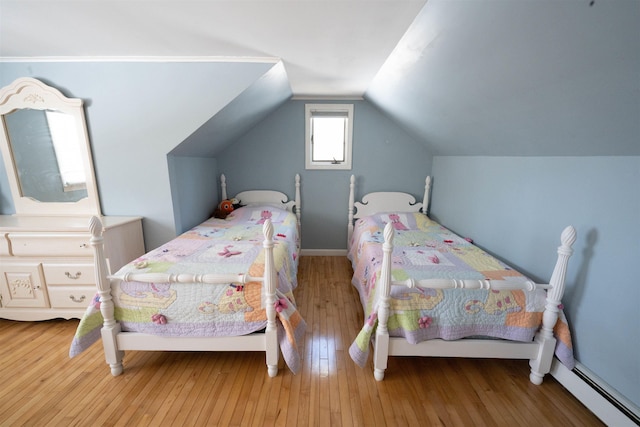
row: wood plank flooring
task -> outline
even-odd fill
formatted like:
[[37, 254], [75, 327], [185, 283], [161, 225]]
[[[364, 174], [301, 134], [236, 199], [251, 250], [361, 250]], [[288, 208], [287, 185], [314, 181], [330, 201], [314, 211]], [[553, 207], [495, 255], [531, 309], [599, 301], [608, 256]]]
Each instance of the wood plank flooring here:
[[364, 320], [357, 295], [350, 283], [351, 269], [345, 257], [305, 257], [300, 260], [299, 286], [295, 294], [301, 312], [309, 325], [302, 346], [303, 370], [295, 376], [285, 368], [274, 378], [267, 377], [263, 353], [195, 352], [128, 352], [125, 357], [125, 370], [121, 376], [112, 377], [104, 360], [99, 342], [75, 359], [68, 359], [68, 348], [78, 322], [59, 320], [40, 322], [20, 322], [0, 320], [0, 426], [213, 426], [265, 426], [272, 425], [307, 426], [600, 426], [601, 422], [549, 375], [539, 387], [528, 382], [528, 361], [398, 357], [390, 359], [385, 381], [375, 382], [370, 363], [362, 370], [348, 356], [348, 348]]

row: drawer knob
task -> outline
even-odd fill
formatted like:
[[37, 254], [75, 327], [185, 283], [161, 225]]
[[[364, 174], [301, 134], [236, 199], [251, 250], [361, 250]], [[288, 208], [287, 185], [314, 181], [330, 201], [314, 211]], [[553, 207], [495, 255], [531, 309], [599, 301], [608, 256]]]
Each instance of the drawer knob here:
[[75, 280], [77, 279], [81, 276], [81, 272], [79, 271], [74, 275], [67, 271], [68, 272], [65, 272], [66, 277], [69, 277], [67, 278]]
[[85, 299], [85, 295], [81, 295], [80, 298], [76, 298], [72, 295], [70, 295], [69, 298], [75, 303], [82, 303]]

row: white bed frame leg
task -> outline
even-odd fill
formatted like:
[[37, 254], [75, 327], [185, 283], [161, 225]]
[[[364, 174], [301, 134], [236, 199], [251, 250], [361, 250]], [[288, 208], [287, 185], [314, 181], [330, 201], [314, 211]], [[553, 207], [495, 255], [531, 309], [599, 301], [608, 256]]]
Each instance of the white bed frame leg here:
[[124, 352], [117, 349], [116, 336], [120, 331], [120, 327], [118, 323], [114, 329], [108, 329], [103, 327], [101, 331], [103, 346], [106, 362], [110, 367], [111, 373], [114, 377], [123, 373], [123, 365], [122, 361], [124, 356]]
[[375, 346], [374, 353], [374, 377], [377, 381], [381, 381], [384, 379], [385, 373], [387, 367], [388, 355], [389, 338], [388, 331], [386, 334], [378, 333], [377, 331], [374, 346]]
[[266, 349], [266, 361], [269, 377], [277, 377], [279, 357], [280, 357], [277, 333], [276, 316], [275, 304], [276, 302], [276, 275], [273, 254], [274, 243], [273, 240], [273, 226], [270, 220], [266, 220], [263, 226], [263, 231], [265, 239], [263, 243], [265, 254], [264, 288], [266, 297], [265, 301], [267, 318], [267, 326], [265, 331]]
[[384, 229], [383, 258], [381, 271], [381, 275], [378, 282], [379, 289], [378, 310], [378, 325], [376, 331], [374, 347], [374, 376], [377, 381], [383, 381], [388, 360], [389, 348], [389, 341], [388, 322], [390, 303], [391, 264], [393, 245], [394, 231], [391, 223], [387, 223]]
[[539, 345], [539, 350], [536, 358], [530, 360], [531, 373], [530, 374], [530, 381], [538, 386], [542, 383], [544, 375], [550, 372], [552, 362], [556, 344], [556, 340], [553, 335], [553, 329], [556, 324], [565, 287], [565, 281], [568, 261], [573, 252], [572, 246], [576, 239], [576, 232], [573, 226], [569, 226], [564, 229], [561, 236], [561, 245], [558, 249], [558, 258], [550, 280], [551, 289], [547, 290], [547, 297], [541, 330], [537, 334], [535, 340]]
[[94, 252], [95, 278], [101, 303], [100, 310], [104, 320], [101, 332], [104, 351], [106, 361], [109, 365], [113, 376], [120, 375], [123, 371], [123, 366], [122, 361], [125, 353], [117, 348], [116, 336], [120, 331], [120, 325], [115, 321], [114, 308], [111, 292], [110, 280], [108, 278], [109, 272], [104, 253], [104, 240], [102, 236], [103, 227], [101, 221], [95, 216], [90, 219], [89, 227], [91, 234], [90, 244], [93, 248]]

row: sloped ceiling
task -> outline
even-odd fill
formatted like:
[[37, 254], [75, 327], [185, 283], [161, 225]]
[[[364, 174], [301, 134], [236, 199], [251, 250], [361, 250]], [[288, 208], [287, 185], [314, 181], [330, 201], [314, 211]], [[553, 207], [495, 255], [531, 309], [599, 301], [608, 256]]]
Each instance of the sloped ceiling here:
[[410, 130], [429, 146], [434, 155], [543, 156], [577, 156], [640, 155], [640, 1], [608, 0], [519, 1], [429, 0], [369, 87], [365, 97]]
[[[480, 0], [384, 0], [378, 1], [338, 0], [130, 1], [0, 0], [0, 60], [43, 58], [58, 60], [153, 59], [254, 61], [281, 59], [290, 89], [277, 85], [278, 94], [265, 99], [264, 82], [258, 82], [234, 105], [248, 105], [252, 97], [261, 97], [253, 114], [232, 114], [240, 110], [231, 105], [197, 131], [174, 152], [179, 155], [212, 154], [282, 103], [283, 96], [336, 99], [362, 96], [407, 128], [436, 155], [640, 155], [640, 20], [640, 2], [633, 0], [546, 0], [526, 1]], [[203, 151], [207, 135], [222, 135], [220, 124], [224, 122], [227, 136]]]
[[294, 94], [301, 96], [362, 96], [368, 85], [424, 4], [425, 0], [191, 0], [132, 0], [122, 1], [102, 0], [84, 1], [62, 0], [0, 0], [0, 57], [55, 57], [70, 58], [139, 57], [227, 58], [231, 60], [270, 57], [280, 58], [284, 62]]
[[220, 151], [224, 149], [249, 129], [269, 115], [276, 108], [288, 100], [292, 94], [282, 62], [280, 62], [274, 66], [258, 80], [212, 117], [184, 141], [168, 154], [178, 156], [205, 157], [214, 157]]

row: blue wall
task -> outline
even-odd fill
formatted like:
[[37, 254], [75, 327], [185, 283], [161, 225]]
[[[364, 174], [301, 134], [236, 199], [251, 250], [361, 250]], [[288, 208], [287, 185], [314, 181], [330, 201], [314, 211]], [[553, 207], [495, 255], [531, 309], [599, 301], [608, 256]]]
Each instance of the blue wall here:
[[534, 156], [615, 155], [640, 155], [640, 29], [640, 0], [491, 1], [475, 0], [429, 0], [367, 90], [365, 97], [426, 143], [434, 155]]
[[210, 218], [220, 199], [218, 180], [217, 162], [215, 158], [201, 157], [186, 157], [169, 155], [167, 158], [171, 188], [171, 195], [177, 235], [182, 233]]
[[568, 271], [566, 296], [563, 301], [572, 330], [576, 359], [640, 407], [640, 319], [637, 265], [640, 254], [640, 190], [640, 157], [435, 157], [433, 164], [434, 179], [431, 214], [446, 226], [460, 234], [474, 239], [475, 243], [500, 257], [538, 281], [548, 281], [555, 262], [560, 233], [567, 224], [577, 228], [578, 237]]
[[[4, 87], [20, 77], [35, 77], [61, 90], [65, 95], [84, 100], [97, 180], [103, 215], [135, 215], [144, 217], [143, 224], [147, 249], [152, 249], [176, 236], [168, 167], [167, 154], [219, 111], [273, 67], [273, 63], [174, 62], [0, 62], [0, 87]], [[12, 214], [14, 210], [4, 166], [0, 163], [0, 214]], [[184, 177], [196, 182], [196, 176]]]
[[366, 101], [354, 101], [353, 162], [352, 171], [328, 170], [305, 170], [304, 110], [306, 101], [293, 100], [286, 103], [220, 154], [218, 158], [218, 169], [227, 176], [229, 195], [256, 187], [281, 189], [294, 198], [294, 175], [299, 172], [302, 183], [302, 249], [346, 249], [349, 182], [351, 174], [356, 174], [358, 195], [372, 191], [399, 190], [410, 192], [420, 201], [422, 197], [425, 177], [430, 173], [431, 157], [423, 145]]

